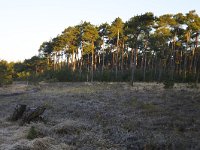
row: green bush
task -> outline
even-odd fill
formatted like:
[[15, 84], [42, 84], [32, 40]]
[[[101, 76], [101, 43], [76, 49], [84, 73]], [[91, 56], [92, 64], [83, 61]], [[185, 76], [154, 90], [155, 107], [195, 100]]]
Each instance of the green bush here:
[[174, 81], [172, 80], [166, 80], [163, 82], [164, 86], [165, 89], [169, 89], [174, 87]]
[[37, 138], [39, 134], [38, 133], [35, 128], [36, 127], [31, 126], [31, 129], [30, 127], [29, 131], [27, 135], [27, 139], [31, 139], [30, 140]]
[[8, 84], [11, 84], [13, 80], [12, 75], [12, 66], [5, 61], [1, 60], [3, 61], [0, 61], [0, 86]]
[[[103, 72], [101, 77], [101, 81], [108, 81], [106, 82], [113, 80], [111, 78], [114, 78], [114, 74], [113, 75], [112, 71], [107, 70], [103, 70], [105, 71]], [[113, 76], [113, 77], [112, 77], [112, 76]]]

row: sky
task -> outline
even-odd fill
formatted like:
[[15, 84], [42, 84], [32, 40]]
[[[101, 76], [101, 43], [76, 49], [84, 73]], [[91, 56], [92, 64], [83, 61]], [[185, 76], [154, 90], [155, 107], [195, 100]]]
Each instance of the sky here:
[[97, 0], [30, 0], [0, 0], [0, 60], [15, 61], [22, 61], [31, 57], [38, 54], [38, 50], [40, 46], [44, 41], [48, 41], [53, 38], [62, 33], [63, 30], [69, 26], [73, 26], [78, 24], [82, 21], [86, 21], [90, 22], [95, 25], [99, 25], [104, 22], [111, 23], [115, 18], [120, 17], [124, 22], [129, 20], [132, 17], [138, 14], [143, 14], [147, 12], [153, 12], [157, 16], [169, 13], [171, 14], [175, 14], [180, 12], [184, 14], [192, 10], [196, 10], [196, 11], [200, 17], [200, 0]]

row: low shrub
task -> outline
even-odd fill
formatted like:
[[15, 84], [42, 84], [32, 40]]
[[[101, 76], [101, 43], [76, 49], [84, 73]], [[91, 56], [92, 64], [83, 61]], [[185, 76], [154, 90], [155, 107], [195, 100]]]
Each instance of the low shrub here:
[[172, 80], [166, 80], [163, 82], [164, 86], [165, 89], [169, 89], [174, 87], [174, 81]]
[[35, 128], [36, 127], [31, 126], [31, 127], [28, 132], [27, 137], [27, 139], [31, 139], [30, 140], [34, 139], [38, 137], [38, 133]]

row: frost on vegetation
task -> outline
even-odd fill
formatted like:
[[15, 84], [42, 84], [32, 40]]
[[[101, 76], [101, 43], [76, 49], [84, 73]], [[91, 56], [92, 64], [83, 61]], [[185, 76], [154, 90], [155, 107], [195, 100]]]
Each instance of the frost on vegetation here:
[[74, 134], [79, 134], [84, 131], [88, 129], [89, 128], [91, 128], [88, 125], [78, 121], [68, 120], [66, 120], [52, 127], [52, 130], [58, 134], [69, 134], [67, 135]]
[[0, 147], [1, 150], [70, 150], [74, 148], [69, 146], [63, 143], [58, 144], [58, 143], [55, 142], [55, 139], [49, 137], [45, 137], [43, 138], [38, 138], [31, 141], [29, 140], [24, 139], [17, 142], [13, 144], [2, 144]]
[[[118, 150], [129, 149], [180, 149], [180, 143], [185, 146], [185, 149], [199, 149], [198, 145], [200, 138], [200, 124], [199, 117], [200, 111], [199, 96], [199, 89], [193, 88], [189, 88], [184, 84], [175, 84], [173, 89], [167, 90], [163, 89], [163, 84], [151, 83], [134, 83], [133, 87], [126, 83], [94, 83], [90, 84], [82, 83], [54, 83], [50, 84], [41, 85], [41, 90], [36, 93], [30, 93], [24, 96], [20, 95], [15, 95], [8, 97], [1, 97], [0, 104], [0, 114], [5, 114], [0, 120], [0, 150], [44, 150], [93, 149], [114, 149]], [[13, 110], [12, 106], [19, 102], [23, 101], [32, 106], [37, 106], [43, 104], [48, 108], [43, 115], [47, 122], [32, 122], [20, 127], [17, 123], [6, 120], [3, 117], [9, 116], [9, 110]], [[30, 131], [36, 136], [34, 138], [26, 139]]]

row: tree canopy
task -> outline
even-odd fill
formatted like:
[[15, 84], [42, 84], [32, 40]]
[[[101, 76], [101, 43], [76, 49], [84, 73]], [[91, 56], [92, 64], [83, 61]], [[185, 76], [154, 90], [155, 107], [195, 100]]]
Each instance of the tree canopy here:
[[117, 17], [110, 23], [103, 23], [98, 26], [92, 24], [86, 21], [74, 26], [70, 26], [64, 29], [62, 33], [48, 41], [44, 41], [39, 48], [39, 55], [26, 60], [23, 62], [19, 62], [10, 67], [8, 63], [1, 61], [1, 79], [12, 74], [14, 78], [18, 78], [20, 76], [30, 76], [33, 74], [37, 76], [45, 76], [45, 72], [49, 78], [56, 78], [58, 71], [65, 71], [62, 75], [65, 81], [69, 80], [80, 81], [90, 80], [107, 81], [162, 81], [168, 78], [180, 82], [199, 81], [200, 63], [199, 32], [200, 34], [200, 18], [194, 9], [185, 14], [180, 13], [174, 14], [164, 14], [160, 16], [156, 16], [151, 12], [149, 12], [131, 17], [128, 21], [124, 22], [121, 18]]

